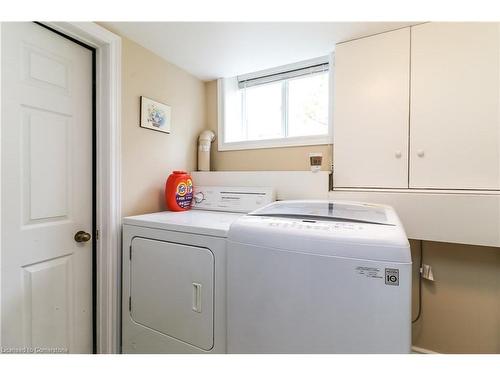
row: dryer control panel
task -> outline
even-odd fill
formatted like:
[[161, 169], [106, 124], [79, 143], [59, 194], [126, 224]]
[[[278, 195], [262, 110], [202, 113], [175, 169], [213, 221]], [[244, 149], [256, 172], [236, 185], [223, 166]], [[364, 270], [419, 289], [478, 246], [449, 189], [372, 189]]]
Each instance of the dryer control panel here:
[[275, 192], [273, 188], [265, 187], [232, 187], [210, 186], [194, 186], [194, 193], [192, 207], [194, 209], [234, 212], [240, 212], [247, 213], [255, 210], [275, 201]]

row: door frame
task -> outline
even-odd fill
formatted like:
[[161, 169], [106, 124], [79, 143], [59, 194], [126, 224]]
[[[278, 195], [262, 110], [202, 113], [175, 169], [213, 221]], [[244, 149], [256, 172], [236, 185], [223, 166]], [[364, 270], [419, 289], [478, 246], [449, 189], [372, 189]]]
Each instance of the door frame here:
[[[96, 203], [96, 232], [98, 236], [95, 252], [96, 256], [97, 294], [94, 298], [96, 302], [96, 353], [120, 353], [120, 297], [121, 286], [120, 282], [121, 242], [121, 37], [92, 22], [40, 22], [45, 25], [70, 37], [80, 41], [96, 49]], [[1, 63], [1, 22], [0, 24], [0, 65]], [[0, 308], [0, 347], [1, 345], [1, 312]], [[0, 88], [0, 114], [1, 112], [1, 86]], [[0, 298], [1, 296], [1, 277], [0, 279]], [[0, 254], [2, 250], [0, 241]]]

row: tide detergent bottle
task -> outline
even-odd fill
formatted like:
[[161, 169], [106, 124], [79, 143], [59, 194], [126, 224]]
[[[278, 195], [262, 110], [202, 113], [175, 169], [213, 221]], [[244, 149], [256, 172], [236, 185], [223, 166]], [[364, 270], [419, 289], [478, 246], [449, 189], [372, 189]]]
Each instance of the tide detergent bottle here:
[[174, 171], [169, 176], [166, 182], [165, 191], [165, 199], [167, 208], [172, 211], [183, 211], [191, 209], [191, 204], [193, 197], [193, 187], [191, 175], [184, 171]]

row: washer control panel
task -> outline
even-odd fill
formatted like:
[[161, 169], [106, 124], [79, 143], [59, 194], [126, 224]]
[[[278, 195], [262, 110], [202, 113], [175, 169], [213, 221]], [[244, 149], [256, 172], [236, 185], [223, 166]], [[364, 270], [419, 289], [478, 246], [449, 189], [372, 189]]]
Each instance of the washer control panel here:
[[364, 229], [364, 225], [358, 223], [334, 221], [330, 222], [305, 219], [292, 219], [261, 217], [261, 220], [265, 222], [268, 227], [275, 228], [281, 228], [287, 230], [305, 230], [329, 232], [334, 231], [358, 231]]

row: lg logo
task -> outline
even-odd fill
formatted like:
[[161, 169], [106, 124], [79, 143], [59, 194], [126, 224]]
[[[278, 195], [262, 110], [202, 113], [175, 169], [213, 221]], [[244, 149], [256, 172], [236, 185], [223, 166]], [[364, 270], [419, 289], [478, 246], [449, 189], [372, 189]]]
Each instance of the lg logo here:
[[385, 271], [385, 283], [386, 285], [399, 286], [399, 271], [398, 269], [386, 268]]

